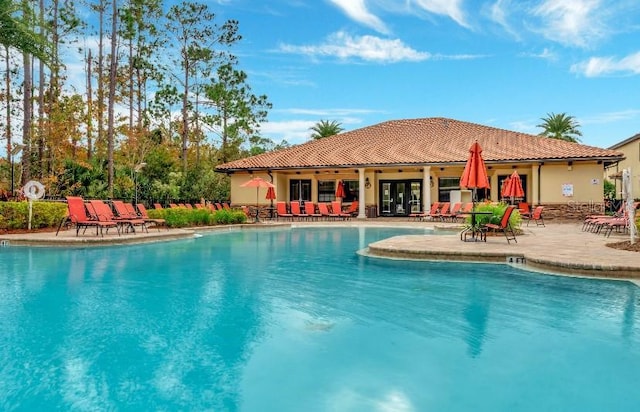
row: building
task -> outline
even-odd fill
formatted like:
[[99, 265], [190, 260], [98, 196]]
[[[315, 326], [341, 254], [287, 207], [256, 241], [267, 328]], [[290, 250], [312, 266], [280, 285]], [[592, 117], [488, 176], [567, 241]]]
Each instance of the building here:
[[632, 194], [634, 198], [640, 198], [640, 133], [637, 134], [610, 147], [609, 149], [619, 151], [623, 153], [624, 159], [617, 163], [612, 164], [605, 169], [605, 178], [609, 178], [615, 182], [618, 193], [618, 198], [621, 198], [620, 194], [621, 186], [622, 170], [629, 168], [631, 169], [632, 183]]
[[[294, 200], [325, 202], [334, 200], [338, 182], [342, 181], [346, 190], [345, 204], [359, 198], [359, 217], [374, 216], [402, 216], [428, 209], [433, 201], [469, 200], [470, 194], [458, 185], [472, 144], [475, 140], [481, 145], [492, 188], [479, 194], [480, 199], [500, 201], [500, 188], [504, 180], [515, 170], [521, 175], [525, 192], [525, 200], [533, 205], [545, 205], [546, 216], [561, 215], [565, 217], [580, 216], [601, 210], [603, 202], [603, 169], [621, 161], [625, 155], [620, 151], [595, 147], [444, 118], [422, 118], [389, 121], [306, 143], [276, 152], [271, 152], [219, 165], [215, 171], [229, 174], [231, 178], [231, 200], [233, 204], [256, 204], [255, 192], [239, 186], [253, 176], [260, 176], [275, 184], [277, 200], [288, 201]], [[270, 201], [259, 199], [265, 207]]]

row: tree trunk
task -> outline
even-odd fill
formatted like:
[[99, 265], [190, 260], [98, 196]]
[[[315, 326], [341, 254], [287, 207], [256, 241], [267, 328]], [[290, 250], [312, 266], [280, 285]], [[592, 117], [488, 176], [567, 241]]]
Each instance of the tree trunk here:
[[109, 92], [107, 138], [108, 174], [108, 193], [110, 198], [113, 198], [114, 188], [114, 153], [115, 125], [115, 117], [114, 113], [115, 109], [116, 84], [117, 78], [117, 15], [117, 0], [112, 0], [112, 20], [111, 43], [111, 58], [109, 76]]
[[92, 158], [92, 154], [93, 150], [92, 146], [93, 130], [93, 110], [92, 87], [92, 53], [90, 48], [88, 52], [87, 63], [87, 114], [86, 118], [87, 128], [87, 159], [90, 161]]
[[32, 59], [29, 54], [23, 53], [23, 60], [24, 70], [23, 77], [23, 135], [22, 139], [24, 147], [22, 157], [22, 185], [26, 184], [26, 182], [30, 180], [30, 171], [31, 167], [30, 162], [31, 158], [30, 154], [31, 144], [32, 122], [32, 110], [33, 106], [32, 99]]

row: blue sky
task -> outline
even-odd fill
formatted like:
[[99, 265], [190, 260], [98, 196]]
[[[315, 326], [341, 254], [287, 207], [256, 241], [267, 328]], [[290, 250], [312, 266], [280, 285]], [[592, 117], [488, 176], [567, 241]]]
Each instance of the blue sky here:
[[566, 113], [576, 117], [583, 133], [582, 143], [605, 148], [640, 132], [640, 5], [637, 0], [378, 0], [209, 0], [218, 19], [238, 19], [243, 40], [234, 48], [256, 94], [266, 94], [274, 105], [261, 134], [276, 141], [285, 139], [290, 143], [301, 143], [309, 139], [309, 128], [321, 119], [339, 121], [347, 131], [389, 120], [439, 116], [535, 134], [542, 130], [536, 127], [548, 113]]

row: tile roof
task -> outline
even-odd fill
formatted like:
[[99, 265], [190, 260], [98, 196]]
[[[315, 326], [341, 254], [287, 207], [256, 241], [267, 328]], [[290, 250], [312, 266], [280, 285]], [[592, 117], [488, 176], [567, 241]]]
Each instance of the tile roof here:
[[302, 168], [367, 167], [399, 165], [436, 165], [466, 162], [470, 145], [477, 139], [483, 150], [483, 157], [487, 163], [506, 161], [539, 161], [592, 159], [605, 160], [620, 160], [624, 157], [621, 152], [491, 127], [445, 118], [422, 118], [389, 121], [309, 142], [289, 148], [242, 159], [217, 166], [216, 171], [223, 172], [229, 171]]
[[609, 149], [618, 149], [623, 146], [627, 144], [635, 141], [640, 139], [640, 133], [638, 133], [628, 138], [609, 147]]

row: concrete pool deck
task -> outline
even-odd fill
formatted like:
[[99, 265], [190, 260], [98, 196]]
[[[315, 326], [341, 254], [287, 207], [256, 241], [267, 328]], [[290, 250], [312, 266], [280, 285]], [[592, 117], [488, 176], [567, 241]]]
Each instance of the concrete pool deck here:
[[[525, 268], [569, 275], [640, 280], [640, 253], [609, 248], [605, 244], [629, 240], [629, 236], [614, 233], [608, 238], [604, 236], [582, 231], [582, 223], [549, 223], [545, 226], [524, 226], [522, 235], [518, 236], [517, 243], [508, 244], [503, 234], [488, 236], [486, 242], [461, 242], [459, 234], [459, 225], [439, 222], [409, 222], [405, 219], [380, 218], [363, 220], [354, 219], [346, 222], [303, 222], [267, 223], [240, 225], [242, 229], [262, 229], [283, 226], [303, 227], [312, 226], [378, 226], [434, 229], [438, 236], [404, 235], [382, 240], [369, 245], [368, 255], [384, 258], [432, 260], [493, 262], [521, 265]], [[205, 228], [158, 230], [150, 227], [149, 233], [124, 234], [119, 236], [114, 232], [101, 237], [90, 230], [76, 237], [75, 230], [63, 230], [56, 237], [55, 232], [44, 232], [4, 235], [0, 235], [0, 243], [4, 246], [32, 246], [87, 247], [166, 241], [193, 237], [195, 233], [216, 230], [229, 230], [234, 227], [222, 226]]]

